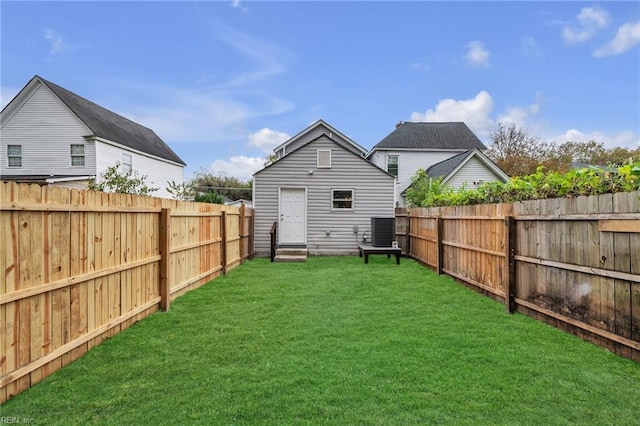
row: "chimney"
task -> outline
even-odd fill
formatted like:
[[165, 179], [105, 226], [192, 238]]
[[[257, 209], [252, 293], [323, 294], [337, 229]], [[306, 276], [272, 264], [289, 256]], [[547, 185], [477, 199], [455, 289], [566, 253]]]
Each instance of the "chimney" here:
[[400, 127], [403, 123], [402, 121], [399, 121], [396, 125], [395, 127], [396, 129]]

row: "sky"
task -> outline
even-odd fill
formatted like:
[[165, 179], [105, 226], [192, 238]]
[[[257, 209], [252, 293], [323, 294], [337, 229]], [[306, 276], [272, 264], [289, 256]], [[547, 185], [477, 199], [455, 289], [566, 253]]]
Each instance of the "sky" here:
[[516, 124], [536, 135], [555, 142], [596, 140], [608, 147], [640, 147], [640, 2], [519, 2], [356, 1], [352, 2], [268, 1], [121, 1], [17, 2], [1, 0], [0, 5], [0, 100], [3, 108], [35, 74], [152, 129], [186, 162], [185, 180], [200, 170], [247, 180], [262, 167], [266, 156], [277, 146], [321, 118], [368, 150], [393, 130], [399, 121], [464, 121], [486, 145], [499, 122]]

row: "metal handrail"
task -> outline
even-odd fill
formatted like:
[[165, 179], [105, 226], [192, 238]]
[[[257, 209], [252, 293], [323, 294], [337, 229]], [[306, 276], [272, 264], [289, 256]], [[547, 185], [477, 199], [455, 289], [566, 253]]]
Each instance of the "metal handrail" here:
[[275, 223], [274, 221], [270, 231], [270, 246], [271, 250], [270, 255], [271, 262], [274, 262], [276, 252], [277, 242], [277, 224], [278, 226], [277, 220]]

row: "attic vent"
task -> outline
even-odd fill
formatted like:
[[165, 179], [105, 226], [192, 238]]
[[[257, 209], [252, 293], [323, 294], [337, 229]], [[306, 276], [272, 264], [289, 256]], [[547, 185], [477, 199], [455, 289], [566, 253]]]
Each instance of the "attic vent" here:
[[317, 167], [320, 168], [331, 168], [331, 150], [317, 150]]

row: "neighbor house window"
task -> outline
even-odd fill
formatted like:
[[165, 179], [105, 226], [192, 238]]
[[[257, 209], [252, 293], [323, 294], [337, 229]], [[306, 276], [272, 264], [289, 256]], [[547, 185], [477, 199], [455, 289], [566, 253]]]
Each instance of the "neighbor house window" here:
[[387, 171], [392, 175], [397, 177], [398, 175], [398, 156], [396, 155], [391, 155], [387, 157]]
[[71, 162], [71, 166], [85, 166], [85, 153], [84, 148], [85, 148], [83, 144], [71, 144], [70, 148]]
[[317, 153], [317, 167], [320, 168], [331, 168], [331, 150], [318, 150]]
[[22, 149], [21, 145], [7, 145], [7, 151], [8, 167], [22, 167]]
[[349, 210], [353, 209], [354, 194], [354, 190], [350, 189], [334, 189], [331, 191], [332, 195], [332, 209], [349, 209]]
[[132, 169], [132, 156], [129, 154], [124, 154], [123, 152], [122, 157], [122, 161], [121, 165], [123, 174], [124, 173], [129, 173]]

